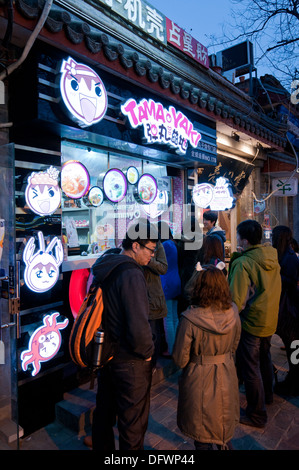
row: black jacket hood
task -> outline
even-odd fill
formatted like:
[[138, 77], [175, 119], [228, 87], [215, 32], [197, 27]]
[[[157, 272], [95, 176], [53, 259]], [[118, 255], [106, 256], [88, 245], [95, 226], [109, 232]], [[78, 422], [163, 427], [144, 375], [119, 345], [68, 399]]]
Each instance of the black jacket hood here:
[[93, 283], [100, 284], [104, 282], [114, 269], [117, 269], [117, 267], [124, 263], [129, 263], [133, 266], [141, 270], [143, 270], [136, 261], [130, 257], [121, 253], [121, 249], [117, 248], [109, 250], [102, 255], [94, 264], [91, 269], [94, 278]]

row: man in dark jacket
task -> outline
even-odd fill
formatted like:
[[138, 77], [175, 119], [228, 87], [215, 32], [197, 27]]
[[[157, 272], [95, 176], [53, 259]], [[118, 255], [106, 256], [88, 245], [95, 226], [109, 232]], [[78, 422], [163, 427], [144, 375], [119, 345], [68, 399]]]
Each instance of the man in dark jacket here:
[[215, 211], [210, 210], [203, 213], [203, 222], [204, 228], [206, 231], [206, 236], [212, 235], [215, 236], [220, 239], [221, 243], [222, 243], [223, 253], [223, 258], [225, 258], [225, 248], [224, 243], [226, 240], [226, 235], [224, 230], [218, 225], [216, 227], [216, 225], [218, 218], [218, 213]]
[[146, 266], [154, 255], [158, 234], [150, 224], [141, 222], [135, 226], [129, 229], [122, 243], [122, 249], [120, 253], [112, 253], [104, 255], [96, 261], [92, 269], [94, 277], [94, 282], [102, 286], [104, 294], [104, 314], [109, 335], [118, 345], [116, 353], [111, 361], [98, 372], [98, 387], [96, 408], [93, 415], [92, 438], [93, 450], [114, 451], [115, 445], [113, 427], [117, 419], [119, 434], [119, 450], [138, 450], [143, 449], [144, 436], [147, 428], [150, 402], [150, 392], [152, 372], [151, 358], [154, 351], [151, 329], [149, 323], [149, 308], [146, 283], [141, 266]]

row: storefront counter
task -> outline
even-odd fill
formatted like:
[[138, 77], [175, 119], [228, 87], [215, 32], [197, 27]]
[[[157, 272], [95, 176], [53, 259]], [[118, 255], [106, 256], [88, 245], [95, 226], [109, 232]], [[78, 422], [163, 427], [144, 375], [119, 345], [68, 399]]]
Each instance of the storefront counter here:
[[62, 272], [75, 271], [73, 270], [86, 269], [91, 268], [94, 263], [95, 263], [96, 259], [102, 255], [102, 253], [98, 254], [90, 254], [86, 256], [79, 255], [71, 256], [68, 257], [68, 260], [63, 261], [62, 266]]

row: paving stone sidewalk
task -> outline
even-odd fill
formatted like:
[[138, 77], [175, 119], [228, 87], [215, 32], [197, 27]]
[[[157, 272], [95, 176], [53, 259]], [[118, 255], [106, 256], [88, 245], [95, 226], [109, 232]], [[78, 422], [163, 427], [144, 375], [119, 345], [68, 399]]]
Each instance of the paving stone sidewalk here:
[[[267, 406], [268, 416], [268, 423], [263, 430], [238, 424], [232, 443], [235, 450], [299, 450], [299, 397], [285, 397], [274, 394], [274, 403]], [[180, 371], [178, 371], [152, 386], [151, 395], [151, 404], [148, 429], [145, 438], [145, 450], [149, 451], [194, 450], [193, 441], [185, 437], [179, 430], [176, 423], [176, 419], [178, 388], [177, 384]], [[71, 450], [90, 451], [84, 444], [84, 437], [90, 432], [88, 428], [81, 432], [77, 433], [67, 428], [58, 422], [54, 422], [42, 429], [20, 440], [20, 450]], [[283, 380], [288, 370], [285, 352], [281, 348], [282, 344], [279, 338], [274, 334], [272, 341], [272, 359], [278, 370], [278, 377], [279, 381]], [[240, 405], [244, 408], [246, 404], [244, 389], [240, 388]], [[1, 447], [0, 441], [0, 449], [12, 449], [13, 446]], [[117, 437], [117, 430], [114, 431]]]

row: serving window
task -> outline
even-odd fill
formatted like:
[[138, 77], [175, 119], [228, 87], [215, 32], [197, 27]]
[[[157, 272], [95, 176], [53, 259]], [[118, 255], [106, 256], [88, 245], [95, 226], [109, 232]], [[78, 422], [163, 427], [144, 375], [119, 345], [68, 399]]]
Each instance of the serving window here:
[[167, 169], [165, 165], [119, 154], [65, 141], [62, 145], [61, 177], [62, 199], [62, 230], [66, 260], [74, 256], [92, 256], [111, 248], [119, 246], [130, 223], [140, 217], [148, 217], [157, 222], [173, 202], [173, 189], [172, 178], [167, 175]]

